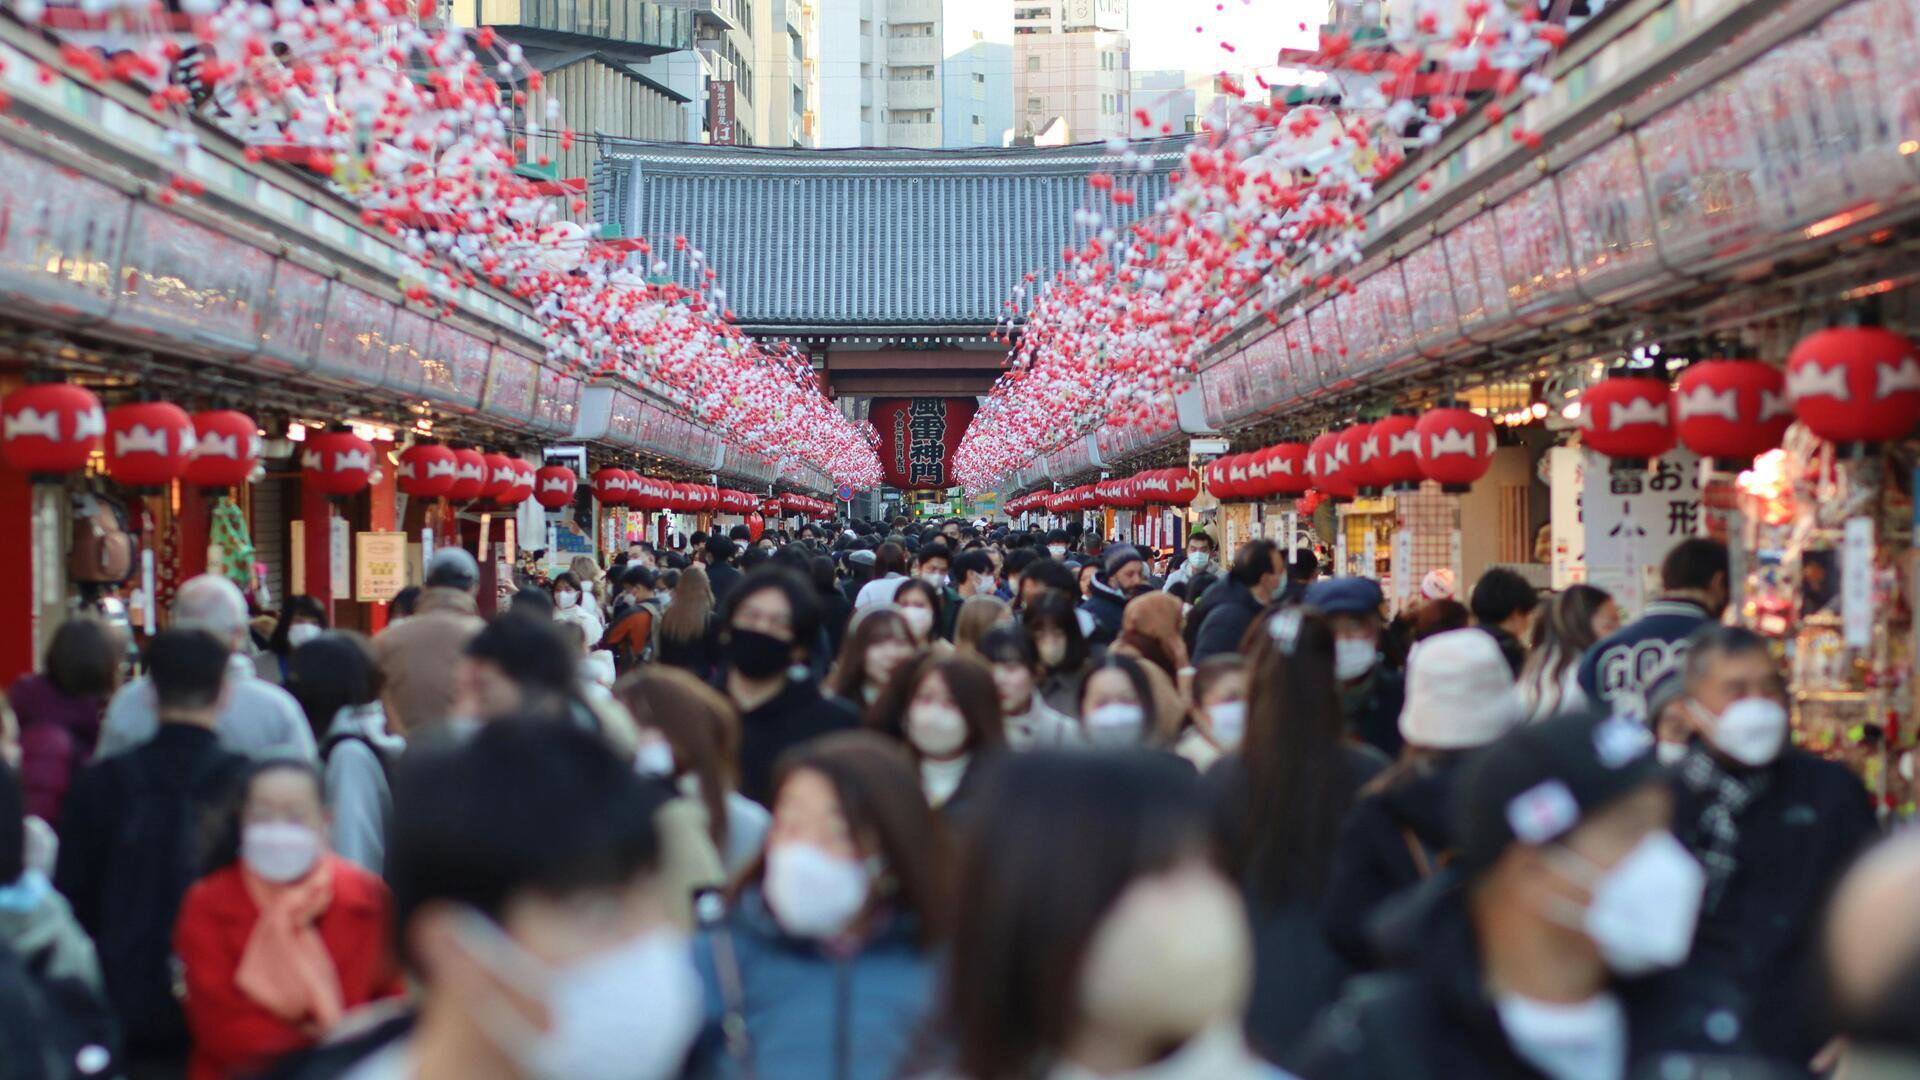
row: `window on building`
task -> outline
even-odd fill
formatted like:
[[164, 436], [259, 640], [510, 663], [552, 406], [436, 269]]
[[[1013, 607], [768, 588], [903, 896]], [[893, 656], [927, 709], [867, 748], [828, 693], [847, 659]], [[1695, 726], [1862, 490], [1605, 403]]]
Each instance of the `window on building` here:
[[975, 127], [984, 124], [983, 117], [977, 114], [971, 116], [971, 122]]
[[986, 77], [984, 73], [975, 72], [972, 77], [975, 84], [984, 84], [986, 81]]
[[1028, 97], [1026, 105], [1026, 111], [1031, 114], [1036, 114], [1041, 113], [1044, 109], [1044, 100], [1039, 97]]
[[1041, 57], [1037, 54], [1029, 54], [1027, 60], [1027, 70], [1030, 72], [1037, 72], [1041, 70]]

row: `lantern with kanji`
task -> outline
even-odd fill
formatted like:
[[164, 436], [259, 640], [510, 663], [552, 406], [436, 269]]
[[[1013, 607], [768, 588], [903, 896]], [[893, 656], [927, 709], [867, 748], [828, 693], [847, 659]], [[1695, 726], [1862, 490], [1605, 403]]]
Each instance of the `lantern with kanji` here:
[[375, 451], [371, 443], [344, 429], [335, 429], [308, 435], [301, 457], [303, 480], [324, 494], [337, 497], [351, 495], [363, 490], [370, 484], [376, 471]]
[[550, 464], [539, 469], [535, 475], [534, 499], [545, 509], [555, 510], [565, 506], [573, 500], [577, 487], [577, 477], [571, 468], [563, 465]]
[[1357, 423], [1340, 430], [1337, 434], [1335, 445], [1335, 453], [1344, 478], [1362, 491], [1374, 491], [1386, 485], [1377, 475], [1373, 463], [1365, 451], [1371, 435], [1372, 425], [1367, 423]]
[[139, 488], [161, 487], [180, 477], [184, 472], [197, 440], [189, 415], [178, 406], [163, 402], [143, 402], [116, 406], [107, 412], [104, 454], [107, 471], [118, 483]]
[[628, 506], [632, 491], [627, 470], [609, 466], [600, 469], [593, 474], [591, 481], [595, 496], [603, 506], [615, 507]]
[[1891, 441], [1907, 437], [1920, 422], [1920, 358], [1911, 339], [1880, 326], [1844, 326], [1821, 330], [1800, 341], [1789, 357], [1785, 379], [1788, 396], [1796, 415], [1813, 433], [1832, 442], [1847, 444]]
[[1707, 360], [1689, 366], [1678, 378], [1672, 401], [1678, 440], [1690, 450], [1733, 469], [1747, 469], [1755, 457], [1778, 446], [1792, 420], [1792, 408], [1787, 399], [1785, 373], [1780, 369], [1756, 359]]
[[213, 410], [195, 414], [191, 419], [196, 436], [195, 450], [182, 476], [187, 482], [201, 488], [220, 488], [240, 486], [249, 482], [262, 456], [262, 442], [256, 422], [246, 414], [230, 410]]
[[1491, 468], [1495, 437], [1492, 422], [1486, 417], [1462, 408], [1444, 407], [1431, 410], [1418, 420], [1415, 430], [1417, 438], [1416, 454], [1424, 477], [1440, 483], [1446, 492], [1464, 493]]
[[84, 468], [91, 453], [99, 448], [107, 421], [96, 396], [86, 389], [66, 383], [49, 383], [24, 387], [6, 395], [0, 406], [5, 461], [13, 468], [37, 476], [55, 476]]
[[536, 472], [531, 464], [521, 459], [508, 458], [508, 485], [494, 497], [500, 506], [515, 506], [529, 498], [534, 492]]
[[1403, 491], [1416, 488], [1423, 478], [1417, 451], [1417, 419], [1410, 414], [1396, 413], [1374, 422], [1362, 447], [1362, 463], [1369, 468], [1376, 485]]
[[1671, 391], [1665, 379], [1641, 375], [1616, 375], [1586, 389], [1580, 421], [1583, 443], [1626, 467], [1639, 466], [1672, 450], [1677, 440], [1671, 421]]
[[400, 456], [396, 472], [396, 485], [399, 491], [411, 497], [436, 498], [447, 496], [454, 490], [458, 465], [457, 453], [446, 446], [430, 442], [421, 442], [408, 447]]
[[447, 495], [450, 500], [458, 502], [469, 502], [480, 497], [487, 483], [487, 464], [483, 453], [474, 449], [460, 448], [453, 451], [455, 459], [455, 480]]

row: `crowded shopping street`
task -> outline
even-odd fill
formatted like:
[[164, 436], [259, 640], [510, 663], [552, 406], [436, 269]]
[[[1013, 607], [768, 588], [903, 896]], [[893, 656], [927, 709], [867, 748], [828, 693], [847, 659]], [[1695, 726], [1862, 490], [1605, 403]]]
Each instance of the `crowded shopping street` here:
[[0, 0], [0, 1080], [1920, 1080], [1920, 0]]

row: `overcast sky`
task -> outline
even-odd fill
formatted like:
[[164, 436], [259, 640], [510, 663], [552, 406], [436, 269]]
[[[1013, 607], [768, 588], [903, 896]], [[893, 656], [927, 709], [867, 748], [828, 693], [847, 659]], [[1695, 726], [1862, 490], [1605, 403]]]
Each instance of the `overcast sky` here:
[[[1326, 0], [1132, 0], [1130, 7], [1131, 67], [1136, 71], [1180, 68], [1192, 74], [1211, 74], [1226, 70], [1241, 74], [1254, 67], [1272, 67], [1280, 47], [1311, 47], [1327, 9]], [[1235, 46], [1231, 52], [1221, 47], [1222, 41]]]

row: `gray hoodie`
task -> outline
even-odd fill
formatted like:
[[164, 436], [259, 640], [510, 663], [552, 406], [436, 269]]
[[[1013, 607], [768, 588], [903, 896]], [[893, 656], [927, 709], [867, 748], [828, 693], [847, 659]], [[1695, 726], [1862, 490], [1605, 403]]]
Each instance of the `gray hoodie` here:
[[68, 904], [42, 872], [29, 869], [11, 884], [0, 886], [0, 943], [22, 959], [29, 967], [51, 979], [79, 981], [96, 993], [103, 993], [102, 975], [93, 943], [76, 920]]

